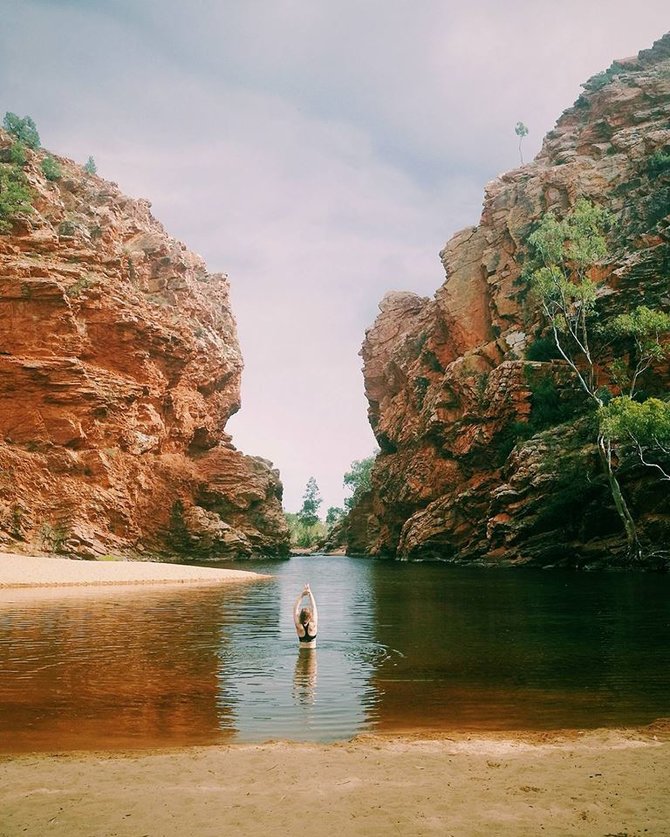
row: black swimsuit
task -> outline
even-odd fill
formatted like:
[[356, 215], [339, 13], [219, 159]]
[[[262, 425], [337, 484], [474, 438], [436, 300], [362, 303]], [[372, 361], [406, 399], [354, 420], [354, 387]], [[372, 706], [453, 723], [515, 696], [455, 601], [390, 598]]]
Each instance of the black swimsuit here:
[[313, 637], [308, 634], [307, 627], [303, 625], [302, 626], [305, 632], [304, 636], [298, 636], [299, 642], [304, 643], [312, 641], [317, 638], [316, 637], [316, 633]]

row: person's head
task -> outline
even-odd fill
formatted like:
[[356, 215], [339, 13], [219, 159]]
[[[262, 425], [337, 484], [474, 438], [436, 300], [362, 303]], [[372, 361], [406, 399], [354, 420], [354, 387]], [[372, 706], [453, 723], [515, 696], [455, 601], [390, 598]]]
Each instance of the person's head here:
[[299, 617], [300, 622], [303, 626], [308, 624], [313, 618], [313, 613], [311, 608], [302, 608]]

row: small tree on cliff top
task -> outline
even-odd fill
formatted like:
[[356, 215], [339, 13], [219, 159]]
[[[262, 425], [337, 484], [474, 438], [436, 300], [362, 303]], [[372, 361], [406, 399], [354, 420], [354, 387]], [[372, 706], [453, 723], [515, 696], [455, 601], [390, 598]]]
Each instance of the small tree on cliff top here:
[[540, 308], [550, 328], [559, 354], [572, 370], [580, 386], [598, 410], [599, 428], [597, 443], [615, 506], [625, 529], [630, 557], [637, 558], [641, 555], [636, 526], [618, 482], [612, 448], [617, 442], [634, 447], [642, 463], [667, 475], [658, 461], [644, 461], [652, 449], [663, 458], [666, 451], [666, 421], [670, 408], [666, 402], [646, 406], [633, 401], [640, 376], [668, 352], [661, 339], [670, 331], [670, 316], [642, 307], [614, 319], [606, 331], [613, 340], [625, 338], [634, 344], [626, 357], [620, 357], [610, 364], [611, 384], [628, 383], [628, 395], [612, 399], [610, 386], [601, 388], [592, 343], [595, 330], [598, 283], [592, 277], [593, 269], [608, 257], [605, 233], [610, 221], [609, 213], [581, 198], [571, 213], [561, 221], [549, 212], [529, 239], [531, 300]]
[[40, 148], [40, 138], [34, 121], [29, 115], [22, 118], [11, 112], [6, 112], [3, 121], [3, 126], [7, 132], [15, 136], [18, 141], [25, 146], [34, 150]]
[[523, 166], [523, 162], [524, 164], [522, 145], [523, 139], [527, 136], [529, 132], [527, 126], [522, 122], [520, 121], [516, 123], [515, 129], [515, 133], [519, 138], [519, 149], [520, 161]]

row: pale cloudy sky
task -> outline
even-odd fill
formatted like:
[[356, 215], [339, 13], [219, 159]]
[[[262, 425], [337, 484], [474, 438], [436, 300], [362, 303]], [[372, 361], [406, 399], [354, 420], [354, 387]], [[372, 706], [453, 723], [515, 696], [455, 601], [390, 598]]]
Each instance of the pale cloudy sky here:
[[342, 504], [342, 476], [352, 460], [367, 456], [375, 447], [367, 421], [358, 353], [365, 329], [374, 321], [378, 302], [386, 290], [401, 289], [431, 295], [444, 279], [437, 253], [455, 231], [478, 220], [484, 183], [519, 162], [514, 126], [519, 119], [529, 126], [526, 156], [532, 156], [562, 110], [571, 105], [585, 80], [618, 58], [637, 53], [670, 29], [670, 8], [665, 0], [300, 0], [0, 0], [0, 110], [32, 115], [46, 147], [82, 162], [92, 153], [101, 173], [131, 195], [148, 197], [167, 230], [205, 257], [211, 270], [229, 273], [245, 363], [242, 410], [228, 425], [242, 451], [272, 459], [283, 475], [286, 509], [297, 510], [308, 476], [315, 475], [326, 506]]

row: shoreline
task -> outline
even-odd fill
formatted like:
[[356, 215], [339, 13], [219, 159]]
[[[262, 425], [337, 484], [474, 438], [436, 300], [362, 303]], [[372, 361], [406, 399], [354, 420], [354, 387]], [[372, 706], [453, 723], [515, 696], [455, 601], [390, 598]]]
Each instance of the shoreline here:
[[272, 741], [262, 744], [230, 744], [141, 751], [0, 755], [0, 835], [10, 837], [24, 833], [67, 835], [114, 834], [120, 837], [195, 834], [201, 837], [231, 833], [247, 835], [283, 835], [295, 830], [296, 820], [309, 816], [314, 837], [339, 833], [349, 835], [473, 835], [633, 835], [666, 833], [670, 810], [664, 779], [670, 772], [670, 722], [663, 721], [638, 729], [475, 734], [451, 732], [446, 736], [364, 735], [347, 742], [325, 744]]
[[0, 592], [7, 590], [48, 589], [82, 589], [137, 586], [142, 587], [176, 585], [212, 585], [254, 581], [272, 578], [268, 575], [246, 571], [148, 561], [111, 560], [101, 561], [81, 560], [59, 557], [27, 555], [1, 551], [0, 556]]

